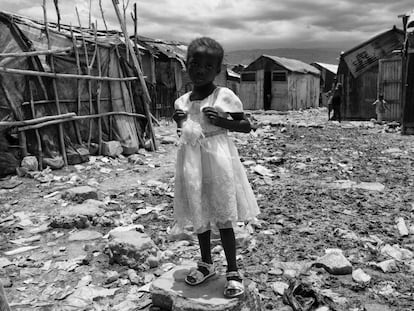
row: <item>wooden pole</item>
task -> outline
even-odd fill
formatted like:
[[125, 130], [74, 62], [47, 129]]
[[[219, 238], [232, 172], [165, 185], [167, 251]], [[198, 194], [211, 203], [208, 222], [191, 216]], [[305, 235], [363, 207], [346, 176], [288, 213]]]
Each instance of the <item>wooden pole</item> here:
[[[77, 69], [77, 74], [81, 76], [81, 68], [79, 54], [78, 48], [76, 43], [76, 39], [73, 32], [73, 28], [71, 24], [70, 26], [70, 30], [73, 47], [76, 61]], [[81, 88], [80, 79], [77, 79], [77, 115], [81, 115]], [[79, 144], [82, 145], [83, 143], [80, 131], [78, 126], [76, 122], [73, 123], [77, 139]]]
[[118, 7], [117, 0], [112, 0], [113, 5], [119, 22], [121, 26], [124, 36], [127, 49], [127, 54], [130, 53], [142, 87], [144, 92], [144, 109], [147, 116], [150, 131], [151, 139], [151, 149], [156, 151], [156, 141], [151, 118], [150, 109], [151, 98], [149, 94], [143, 74], [136, 55], [135, 54], [131, 44], [129, 38], [126, 26], [126, 22], [122, 20], [122, 17]]
[[[89, 58], [87, 48], [85, 41], [85, 38], [82, 31], [82, 27], [79, 13], [76, 7], [76, 12], [81, 33], [82, 41], [84, 46], [85, 60], [87, 68], [87, 73], [89, 76], [91, 72], [91, 68], [89, 64]], [[92, 92], [92, 88], [91, 81], [88, 81], [88, 85], [89, 105], [89, 114], [93, 114]], [[90, 148], [92, 136], [92, 118], [89, 122], [89, 131], [87, 143], [88, 144], [88, 148]]]
[[[139, 122], [138, 123], [136, 119], [135, 121], [135, 127], [137, 131], [137, 133], [139, 144], [141, 144], [141, 146], [145, 147], [145, 143]], [[128, 90], [128, 92], [131, 102], [132, 111], [135, 113], [135, 106], [133, 96], [132, 88], [129, 82], [126, 82], [126, 86]], [[115, 48], [118, 58], [122, 57], [120, 55], [119, 49], [116, 46]], [[124, 92], [122, 92], [123, 98], [124, 103], [125, 101]], [[122, 71], [120, 73], [122, 76]]]
[[[98, 72], [98, 76], [100, 77], [102, 76], [101, 61], [97, 37], [97, 22], [95, 22], [95, 24], [93, 28], [94, 32], [95, 40], [95, 47], [97, 60]], [[103, 139], [102, 126], [102, 119], [98, 117], [98, 154], [101, 154], [102, 148]], [[96, 102], [97, 112], [99, 114], [101, 113], [100, 104], [102, 85], [102, 81], [98, 81], [97, 92], [97, 98]]]
[[22, 52], [14, 53], [0, 53], [0, 58], [13, 57], [25, 57], [36, 56], [45, 55], [62, 53], [71, 51], [73, 47], [69, 47], [67, 48], [55, 49], [39, 51]]
[[[41, 104], [49, 104], [54, 103], [54, 100], [40, 100], [32, 102], [36, 105]], [[60, 101], [61, 105], [63, 103], [77, 103], [77, 99], [61, 99]], [[109, 101], [112, 99], [110, 98], [101, 98], [101, 101]], [[23, 102], [21, 105], [25, 106], [26, 105], [30, 105], [30, 102]], [[90, 100], [88, 99], [80, 99], [80, 102], [87, 102]], [[96, 100], [97, 99], [94, 99], [94, 103]], [[79, 114], [77, 113], [79, 116], [80, 114], [79, 112]]]
[[107, 34], [108, 36], [108, 29], [105, 18], [104, 13], [103, 7], [102, 4], [102, 0], [99, 0], [99, 4], [102, 18], [105, 28]]
[[89, 7], [88, 22], [88, 28], [91, 29], [91, 4], [92, 0], [89, 0]]
[[[137, 118], [141, 118], [146, 119], [147, 117], [143, 115], [139, 114], [124, 112], [105, 112], [107, 113], [95, 114], [93, 115], [75, 116], [65, 118], [57, 119], [45, 122], [30, 125], [22, 126], [18, 128], [19, 131], [23, 131], [36, 129], [51, 125], [60, 124], [67, 122], [78, 120], [83, 120], [87, 119], [100, 118], [108, 116], [112, 116], [119, 115], [132, 117]], [[7, 123], [3, 125], [8, 125], [7, 122], [2, 122], [0, 124], [5, 123]]]
[[57, 22], [58, 30], [60, 33], [61, 29], [60, 24], [61, 18], [58, 2], [58, 0], [54, 0], [54, 3], [57, 15]]
[[[17, 121], [0, 121], [0, 126], [19, 126], [32, 125], [41, 123], [54, 120], [58, 120], [76, 117], [76, 115], [73, 111], [72, 113], [68, 113], [59, 115], [48, 116], [36, 118], [37, 117], [33, 117], [33, 119]], [[33, 92], [32, 88], [29, 89], [31, 97], [32, 99], [33, 97]]]
[[5, 73], [25, 75], [41, 77], [46, 77], [58, 79], [60, 78], [77, 79], [108, 81], [132, 81], [140, 79], [136, 77], [115, 78], [113, 77], [100, 77], [88, 75], [65, 74], [61, 73], [44, 72], [31, 70], [24, 70], [20, 69], [8, 68], [0, 66], [0, 72], [5, 72]]
[[[62, 124], [58, 124], [59, 139], [60, 143], [61, 151], [63, 159], [65, 166], [68, 166], [66, 150], [64, 139], [64, 133]], [[51, 47], [47, 18], [46, 1], [47, 0], [43, 0], [44, 21], [45, 25], [45, 30], [48, 44], [48, 48], [50, 51]], [[53, 89], [56, 102], [56, 106], [57, 114], [60, 115], [61, 113], [60, 109], [59, 98], [57, 89], [56, 80], [54, 79], [53, 78], [52, 83]], [[54, 59], [53, 55], [50, 55], [50, 67], [52, 72], [55, 73], [54, 60]]]
[[[39, 170], [43, 170], [43, 155], [42, 142], [40, 134], [38, 129], [35, 129], [35, 134], [37, 143], [38, 157], [38, 166]], [[32, 116], [33, 120], [34, 119], [36, 118], [34, 102], [33, 90], [32, 89], [30, 79], [28, 79], [28, 85], [30, 96], [30, 104]], [[23, 121], [21, 122], [27, 123], [27, 121]]]

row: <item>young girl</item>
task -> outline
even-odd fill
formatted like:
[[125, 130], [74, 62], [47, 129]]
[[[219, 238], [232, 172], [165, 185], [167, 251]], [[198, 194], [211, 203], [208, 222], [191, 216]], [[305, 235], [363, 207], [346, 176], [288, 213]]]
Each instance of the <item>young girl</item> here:
[[391, 110], [387, 107], [387, 103], [384, 99], [384, 98], [383, 94], [380, 94], [378, 98], [372, 105], [375, 105], [376, 110], [377, 120], [378, 123], [382, 123], [384, 114], [386, 110]]
[[232, 298], [244, 295], [243, 279], [238, 270], [236, 259], [236, 246], [233, 225], [236, 221], [245, 221], [253, 218], [260, 212], [236, 148], [228, 135], [228, 130], [249, 133], [252, 127], [243, 112], [242, 104], [238, 97], [228, 88], [215, 86], [213, 82], [216, 75], [220, 73], [224, 52], [220, 44], [210, 38], [202, 37], [190, 42], [187, 53], [187, 70], [193, 85], [193, 90], [177, 99], [175, 103], [175, 112], [173, 117], [177, 124], [181, 142], [177, 154], [175, 182], [174, 215], [178, 227], [183, 228], [191, 224], [197, 234], [201, 253], [201, 258], [196, 269], [191, 270], [185, 280], [188, 285], [199, 285], [216, 273], [211, 254], [210, 238], [211, 228], [218, 228], [227, 262], [226, 284], [224, 290], [225, 297]]

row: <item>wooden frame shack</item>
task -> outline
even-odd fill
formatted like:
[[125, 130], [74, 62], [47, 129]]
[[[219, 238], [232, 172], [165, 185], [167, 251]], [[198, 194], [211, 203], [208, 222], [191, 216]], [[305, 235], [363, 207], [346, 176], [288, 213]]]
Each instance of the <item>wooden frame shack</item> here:
[[321, 73], [320, 82], [320, 106], [324, 106], [325, 107], [327, 106], [328, 98], [328, 92], [332, 90], [332, 86], [336, 77], [337, 72], [338, 68], [338, 65], [329, 64], [318, 62], [314, 62], [310, 64], [318, 69]]
[[377, 35], [365, 42], [347, 51], [341, 55], [338, 71], [338, 80], [343, 86], [343, 99], [341, 107], [342, 115], [344, 119], [353, 120], [369, 120], [376, 117], [375, 108], [372, 104], [378, 97], [379, 94], [383, 94], [391, 111], [387, 110], [384, 116], [384, 120], [393, 121], [401, 121], [402, 106], [402, 72], [401, 51], [404, 40], [404, 32], [394, 26], [393, 28]]
[[245, 109], [254, 110], [262, 109], [267, 110], [278, 110], [280, 111], [304, 109], [319, 106], [320, 82], [320, 71], [314, 67], [298, 60], [291, 59], [267, 55], [262, 55], [251, 63], [241, 72], [240, 93], [239, 95], [243, 103]]
[[[129, 39], [119, 9], [114, 1], [114, 6], [123, 30], [123, 35], [118, 32], [98, 31], [94, 26], [90, 28], [78, 27], [47, 22], [46, 10], [44, 6], [45, 21], [38, 21], [10, 13], [0, 12], [0, 136], [4, 136], [6, 131], [12, 135], [17, 133], [20, 156], [35, 155], [38, 159], [40, 169], [50, 164], [52, 160], [61, 159], [62, 165], [76, 164], [86, 160], [90, 152], [102, 154], [103, 144], [109, 141], [119, 141], [125, 155], [136, 153], [140, 147], [156, 148], [155, 137], [152, 127], [152, 116], [149, 109], [151, 101], [137, 56], [139, 50], [146, 49]], [[8, 148], [3, 148], [0, 153], [6, 153]]]

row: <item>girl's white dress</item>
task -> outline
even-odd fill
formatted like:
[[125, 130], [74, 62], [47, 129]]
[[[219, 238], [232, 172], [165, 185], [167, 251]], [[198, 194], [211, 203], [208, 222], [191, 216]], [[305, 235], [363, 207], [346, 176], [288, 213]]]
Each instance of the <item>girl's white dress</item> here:
[[246, 175], [244, 167], [240, 161], [237, 149], [225, 129], [212, 125], [201, 110], [205, 107], [210, 106], [214, 107], [222, 117], [227, 117], [231, 113], [243, 112], [242, 102], [229, 88], [217, 88], [213, 93], [203, 100], [190, 101], [190, 93], [186, 93], [175, 101], [175, 109], [181, 109], [187, 113], [187, 119], [183, 122], [180, 143], [177, 154], [175, 181], [174, 216], [178, 230], [191, 225], [196, 233], [201, 233], [216, 227], [220, 229], [232, 227], [233, 223], [237, 221], [247, 221], [259, 214], [259, 209], [253, 192]]

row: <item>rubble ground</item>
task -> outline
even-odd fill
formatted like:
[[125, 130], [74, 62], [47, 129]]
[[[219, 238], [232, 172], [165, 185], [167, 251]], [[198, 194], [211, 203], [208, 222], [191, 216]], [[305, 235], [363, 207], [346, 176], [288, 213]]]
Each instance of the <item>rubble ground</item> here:
[[[295, 288], [302, 284], [311, 288], [323, 302], [328, 302], [338, 310], [412, 310], [414, 279], [414, 136], [401, 136], [398, 127], [364, 122], [328, 122], [326, 108], [285, 113], [267, 112], [251, 112], [260, 128], [250, 134], [232, 133], [261, 209], [258, 219], [248, 224], [239, 224], [236, 231], [240, 267], [246, 278], [256, 283], [264, 310], [295, 310], [284, 304], [294, 299]], [[174, 124], [164, 120], [156, 130], [159, 143], [158, 152], [144, 152], [128, 157], [90, 157], [89, 162], [55, 171], [29, 172], [28, 177], [15, 176], [0, 181], [0, 277], [13, 310], [149, 310], [151, 305], [150, 283], [166, 272], [181, 264], [198, 259], [198, 246], [192, 233], [176, 235], [173, 229], [174, 166], [176, 145]], [[225, 256], [216, 236], [213, 245], [214, 257], [221, 272], [225, 271]]]

